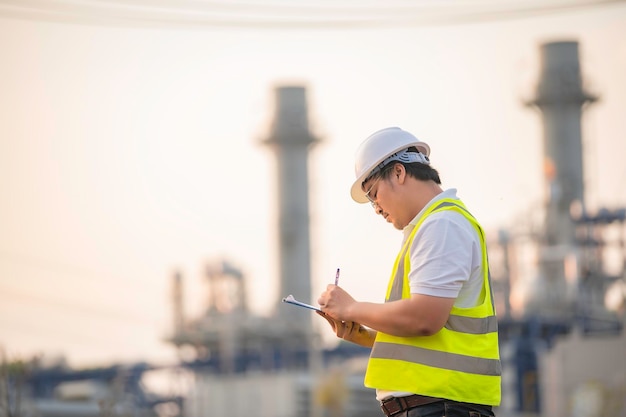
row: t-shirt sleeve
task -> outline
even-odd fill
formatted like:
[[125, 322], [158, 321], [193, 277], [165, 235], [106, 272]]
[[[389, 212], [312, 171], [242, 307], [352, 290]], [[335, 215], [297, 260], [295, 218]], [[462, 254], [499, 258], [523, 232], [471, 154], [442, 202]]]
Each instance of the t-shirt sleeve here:
[[456, 298], [463, 285], [471, 276], [473, 247], [475, 241], [469, 221], [459, 213], [447, 211], [430, 215], [422, 224], [417, 232], [412, 244], [410, 255], [411, 261], [411, 269], [409, 275], [411, 293], [450, 298]]

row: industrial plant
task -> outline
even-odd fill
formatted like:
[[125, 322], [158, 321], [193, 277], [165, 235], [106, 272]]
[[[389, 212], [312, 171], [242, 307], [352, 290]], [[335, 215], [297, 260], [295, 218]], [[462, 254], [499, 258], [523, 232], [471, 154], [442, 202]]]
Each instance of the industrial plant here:
[[[590, 211], [585, 203], [584, 151], [581, 125], [586, 109], [601, 98], [584, 87], [577, 41], [565, 40], [540, 45], [541, 66], [533, 98], [522, 104], [542, 120], [545, 200], [542, 216], [528, 216], [541, 221], [499, 232], [488, 244], [499, 320], [501, 355], [503, 362], [503, 404], [494, 411], [501, 417], [534, 417], [611, 416], [626, 415], [626, 333], [623, 328], [626, 312], [626, 207], [607, 207]], [[115, 368], [90, 372], [34, 371], [0, 388], [12, 393], [9, 401], [16, 401], [15, 388], [20, 381], [23, 395], [32, 395], [31, 406], [14, 415], [81, 417], [102, 415], [102, 407], [72, 409], [69, 400], [63, 401], [64, 386], [79, 381], [94, 381], [103, 386], [123, 378], [128, 408], [113, 405], [109, 415], [202, 417], [219, 415], [273, 417], [377, 417], [381, 415], [374, 393], [362, 385], [369, 350], [343, 342], [332, 348], [324, 347], [312, 323], [314, 312], [292, 307], [288, 313], [265, 317], [251, 313], [246, 296], [246, 277], [234, 259], [220, 259], [204, 266], [205, 294], [204, 314], [190, 317], [185, 314], [185, 277], [179, 272], [172, 275], [172, 331], [167, 341], [181, 351], [194, 353], [182, 356], [178, 367], [192, 375], [193, 382], [185, 396], [158, 397], [142, 391], [140, 377], [153, 366], [145, 364], [132, 368]], [[303, 301], [312, 304], [309, 199], [309, 150], [321, 140], [310, 131], [306, 87], [288, 84], [275, 89], [275, 107], [270, 132], [261, 143], [275, 159], [278, 196], [277, 206], [279, 287], [275, 310], [279, 310], [282, 295], [293, 294]]]

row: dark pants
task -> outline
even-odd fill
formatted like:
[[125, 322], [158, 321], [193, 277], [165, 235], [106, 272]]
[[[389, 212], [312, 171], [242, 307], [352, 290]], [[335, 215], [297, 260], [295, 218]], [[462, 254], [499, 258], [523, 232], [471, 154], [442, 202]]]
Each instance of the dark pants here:
[[436, 402], [424, 405], [413, 408], [395, 415], [394, 417], [494, 417], [495, 415], [492, 410], [488, 407], [472, 404], [462, 403], [446, 400]]

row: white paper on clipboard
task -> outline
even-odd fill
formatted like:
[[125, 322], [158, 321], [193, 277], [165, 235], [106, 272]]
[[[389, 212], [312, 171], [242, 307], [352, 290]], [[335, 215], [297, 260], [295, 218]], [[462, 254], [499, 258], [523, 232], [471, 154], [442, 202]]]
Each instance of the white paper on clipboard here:
[[291, 294], [281, 300], [283, 301], [283, 302], [297, 306], [309, 309], [316, 311], [322, 312], [322, 310], [318, 307], [313, 306], [299, 301], [294, 298]]

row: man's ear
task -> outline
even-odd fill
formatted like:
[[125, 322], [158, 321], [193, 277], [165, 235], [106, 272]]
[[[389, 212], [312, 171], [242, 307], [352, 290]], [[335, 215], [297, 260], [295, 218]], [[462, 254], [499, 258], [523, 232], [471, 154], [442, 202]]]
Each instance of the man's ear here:
[[406, 175], [406, 170], [404, 165], [399, 163], [396, 163], [393, 169], [393, 176], [396, 176], [397, 182], [400, 184], [404, 183], [407, 173]]

